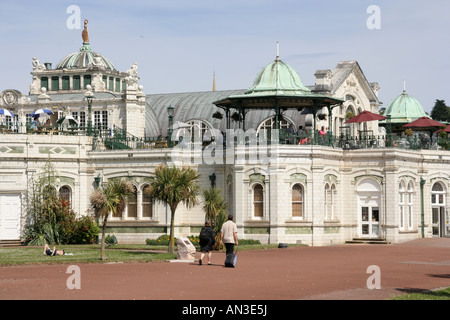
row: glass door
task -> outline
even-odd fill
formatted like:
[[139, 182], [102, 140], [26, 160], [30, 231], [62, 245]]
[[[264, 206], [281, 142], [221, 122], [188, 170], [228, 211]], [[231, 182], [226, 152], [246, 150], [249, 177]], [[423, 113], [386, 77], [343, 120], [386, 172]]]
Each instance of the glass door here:
[[361, 209], [361, 236], [371, 238], [380, 238], [379, 217], [379, 208], [374, 206], [375, 207], [369, 206], [362, 206]]
[[432, 210], [432, 229], [433, 237], [446, 237], [450, 236], [450, 227], [449, 214], [445, 212], [445, 208], [443, 207], [433, 207]]

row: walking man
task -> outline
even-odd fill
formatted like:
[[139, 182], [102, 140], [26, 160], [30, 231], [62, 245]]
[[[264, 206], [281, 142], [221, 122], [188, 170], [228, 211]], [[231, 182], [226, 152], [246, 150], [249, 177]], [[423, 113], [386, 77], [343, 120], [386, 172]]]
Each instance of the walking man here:
[[234, 216], [230, 214], [228, 217], [228, 221], [226, 222], [222, 225], [221, 233], [221, 237], [220, 244], [224, 243], [226, 248], [226, 254], [231, 253], [233, 253], [235, 244], [238, 245], [237, 228], [236, 224], [232, 221]]

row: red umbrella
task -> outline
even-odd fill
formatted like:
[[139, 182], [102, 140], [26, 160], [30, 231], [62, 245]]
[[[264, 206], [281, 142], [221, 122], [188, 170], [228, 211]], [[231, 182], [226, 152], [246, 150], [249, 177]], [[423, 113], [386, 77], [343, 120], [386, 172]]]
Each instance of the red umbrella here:
[[441, 127], [445, 126], [445, 125], [436, 121], [435, 121], [428, 117], [422, 117], [410, 123], [403, 126], [403, 127], [410, 128], [415, 128], [413, 127], [420, 128], [426, 128]]
[[450, 133], [450, 124], [448, 125], [447, 125], [445, 129], [442, 129], [435, 132], [436, 133], [438, 133], [443, 131], [449, 133]]
[[378, 114], [373, 113], [369, 111], [363, 111], [361, 113], [345, 122], [346, 124], [349, 123], [360, 123], [370, 121], [383, 120], [387, 118], [383, 116]]

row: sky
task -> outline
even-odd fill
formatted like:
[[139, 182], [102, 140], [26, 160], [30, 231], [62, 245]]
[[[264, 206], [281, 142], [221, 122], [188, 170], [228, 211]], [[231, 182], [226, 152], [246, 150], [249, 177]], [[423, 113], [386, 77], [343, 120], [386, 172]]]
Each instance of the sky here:
[[[448, 75], [450, 71], [450, 0], [413, 1], [361, 0], [202, 0], [92, 1], [62, 0], [24, 1], [0, 0], [0, 92], [7, 89], [16, 89], [27, 95], [31, 82], [32, 58], [37, 57], [41, 63], [50, 62], [54, 67], [66, 56], [79, 50], [82, 45], [83, 20], [88, 18], [91, 49], [110, 59], [118, 70], [126, 71], [137, 61], [140, 80], [146, 94], [211, 91], [214, 73], [217, 90], [247, 89], [251, 87], [257, 74], [276, 57], [276, 42], [279, 42], [280, 59], [294, 68], [307, 86], [315, 84], [315, 70], [332, 69], [341, 61], [357, 60], [369, 82], [378, 82], [380, 87], [379, 98], [385, 107], [402, 92], [405, 79], [407, 92], [421, 103], [426, 112], [430, 112], [437, 98], [450, 105], [450, 83]], [[68, 10], [74, 7], [79, 11]]]

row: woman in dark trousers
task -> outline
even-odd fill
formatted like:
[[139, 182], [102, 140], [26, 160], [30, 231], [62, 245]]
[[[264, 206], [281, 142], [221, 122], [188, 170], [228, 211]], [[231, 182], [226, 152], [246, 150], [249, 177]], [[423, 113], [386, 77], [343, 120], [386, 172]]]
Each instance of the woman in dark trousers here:
[[208, 258], [208, 265], [211, 265], [211, 255], [213, 248], [214, 243], [215, 245], [215, 238], [213, 230], [211, 227], [211, 222], [206, 220], [205, 224], [200, 233], [200, 237], [201, 256], [199, 261], [199, 265], [202, 265], [202, 261], [206, 254]]

